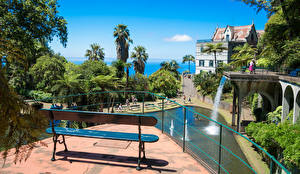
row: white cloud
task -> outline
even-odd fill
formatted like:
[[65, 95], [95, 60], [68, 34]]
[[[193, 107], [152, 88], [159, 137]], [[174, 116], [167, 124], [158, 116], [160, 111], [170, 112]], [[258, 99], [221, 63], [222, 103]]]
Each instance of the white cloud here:
[[190, 41], [193, 39], [191, 37], [185, 34], [181, 35], [179, 34], [178, 34], [174, 35], [174, 36], [170, 38], [166, 38], [163, 40], [170, 42], [185, 42]]

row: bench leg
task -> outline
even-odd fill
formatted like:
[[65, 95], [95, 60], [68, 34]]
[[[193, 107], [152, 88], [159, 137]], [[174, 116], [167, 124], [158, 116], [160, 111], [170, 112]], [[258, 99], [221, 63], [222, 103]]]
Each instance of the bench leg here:
[[140, 171], [141, 169], [140, 165], [141, 161], [141, 156], [142, 146], [142, 142], [139, 142], [139, 152], [138, 163], [138, 167], [137, 165], [136, 170]]
[[62, 136], [65, 149], [64, 151], [67, 152], [68, 150], [66, 144], [65, 138], [63, 134]]
[[143, 156], [143, 160], [146, 159], [145, 152], [145, 142], [142, 142], [142, 146]]
[[54, 148], [53, 149], [53, 153], [51, 161], [55, 161], [55, 158], [56, 146], [58, 140], [58, 136], [60, 135], [54, 135], [53, 138]]

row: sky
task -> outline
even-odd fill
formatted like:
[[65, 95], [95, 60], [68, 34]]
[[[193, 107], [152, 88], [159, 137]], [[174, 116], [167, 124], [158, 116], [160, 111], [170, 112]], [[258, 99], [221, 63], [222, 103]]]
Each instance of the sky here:
[[67, 21], [68, 35], [68, 41], [66, 49], [62, 46], [57, 38], [50, 44], [51, 48], [55, 51], [65, 56], [68, 60], [75, 61], [85, 60], [84, 55], [86, 51], [92, 43], [98, 43], [104, 49], [105, 55], [105, 59], [115, 59], [116, 55], [116, 49], [115, 40], [113, 36], [114, 27], [118, 24], [123, 24], [127, 25], [133, 42], [130, 46], [130, 53], [134, 47], [140, 45], [145, 47], [149, 56], [148, 61], [181, 60], [184, 55], [191, 54], [195, 56], [196, 48], [196, 41], [200, 39], [210, 39], [217, 27], [223, 28], [227, 25], [235, 26], [246, 25], [250, 25], [253, 21], [257, 30], [263, 30], [264, 26], [268, 19], [266, 13], [262, 11], [257, 14], [255, 9], [246, 5], [238, 0], [210, 0], [206, 1], [202, 0], [59, 0], [59, 15], [63, 16]]

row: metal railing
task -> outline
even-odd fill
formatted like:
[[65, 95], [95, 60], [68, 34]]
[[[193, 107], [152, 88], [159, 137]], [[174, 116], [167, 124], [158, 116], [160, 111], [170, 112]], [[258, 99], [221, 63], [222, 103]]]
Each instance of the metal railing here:
[[[76, 110], [87, 110], [100, 111], [97, 107], [107, 109], [116, 107], [115, 105], [123, 104], [127, 106], [125, 95], [128, 98], [138, 98], [136, 105], [140, 105], [137, 110], [131, 110], [129, 105], [125, 110], [116, 110], [119, 112], [123, 112], [135, 114], [139, 113], [156, 116], [159, 121], [157, 126], [162, 132], [167, 134], [176, 142], [182, 146], [183, 152], [187, 152], [206, 165], [213, 173], [266, 173], [291, 173], [274, 157], [257, 144], [248, 138], [224, 124], [208, 117], [204, 114], [198, 112], [195, 108], [186, 106], [160, 95], [146, 91], [106, 91], [102, 92], [94, 92], [82, 94], [76, 94], [43, 99], [41, 100], [30, 100], [34, 102], [46, 100], [52, 100], [53, 102], [66, 102], [76, 104]], [[262, 152], [265, 157], [269, 167], [264, 171], [256, 171], [249, 163], [242, 152], [237, 153], [239, 148], [232, 147], [232, 142], [236, 143], [234, 136], [238, 136], [246, 140]], [[213, 133], [203, 129], [210, 126], [214, 128]], [[187, 137], [189, 132], [191, 137]], [[110, 99], [114, 97], [114, 101]], [[171, 109], [175, 107], [176, 109]]]

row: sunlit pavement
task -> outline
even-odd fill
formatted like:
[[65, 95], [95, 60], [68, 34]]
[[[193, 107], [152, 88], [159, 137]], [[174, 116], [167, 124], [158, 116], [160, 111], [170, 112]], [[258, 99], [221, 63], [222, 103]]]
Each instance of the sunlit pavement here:
[[[0, 174], [13, 173], [62, 173], [66, 174], [83, 173], [91, 174], [98, 173], [110, 173], [108, 174], [121, 173], [184, 173], [188, 174], [197, 173], [208, 173], [207, 170], [188, 154], [182, 152], [182, 148], [159, 130], [153, 127], [142, 127], [142, 133], [154, 134], [160, 137], [159, 141], [154, 143], [146, 143], [146, 156], [149, 160], [148, 161], [153, 167], [148, 169], [146, 164], [141, 165], [143, 170], [139, 171], [136, 170], [138, 153], [138, 142], [132, 142], [109, 140], [75, 137], [67, 137], [66, 140], [69, 152], [63, 152], [64, 148], [63, 144], [58, 144], [56, 156], [56, 161], [52, 162], [51, 160], [53, 145], [51, 137], [42, 141], [47, 143], [49, 147], [41, 146], [34, 149], [29, 159], [25, 162], [14, 164], [14, 157], [11, 152], [3, 168], [0, 168]], [[137, 126], [119, 125], [107, 124], [92, 127], [91, 129], [126, 132], [137, 132], [138, 130]], [[3, 160], [1, 160], [1, 164], [3, 164]]]

